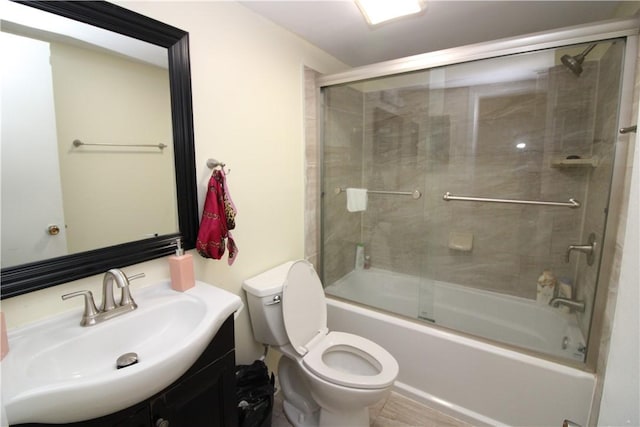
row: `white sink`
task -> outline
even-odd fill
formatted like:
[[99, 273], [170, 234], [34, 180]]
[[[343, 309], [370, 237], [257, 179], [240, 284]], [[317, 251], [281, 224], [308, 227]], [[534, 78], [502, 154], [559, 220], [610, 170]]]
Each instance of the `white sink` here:
[[[81, 310], [56, 316], [9, 332], [9, 352], [1, 364], [2, 374], [2, 402], [9, 424], [32, 422], [65, 423], [87, 420], [109, 414], [143, 401], [168, 386], [186, 372], [202, 353], [228, 316], [242, 308], [242, 302], [238, 296], [202, 282], [185, 292], [174, 292], [167, 281], [132, 292], [138, 306], [137, 310], [89, 327], [80, 327]], [[131, 352], [138, 353], [138, 363], [121, 369], [116, 369], [116, 361], [119, 356]]]

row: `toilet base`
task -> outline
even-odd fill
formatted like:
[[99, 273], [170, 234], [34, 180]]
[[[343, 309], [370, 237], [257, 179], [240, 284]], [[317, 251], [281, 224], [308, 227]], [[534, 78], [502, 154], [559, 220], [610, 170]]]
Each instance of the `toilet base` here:
[[370, 423], [368, 407], [363, 409], [346, 413], [337, 413], [331, 412], [323, 408], [320, 411], [319, 427], [343, 427], [347, 426], [352, 427], [368, 427]]
[[319, 427], [319, 410], [313, 413], [304, 413], [287, 401], [283, 401], [283, 410], [287, 419], [293, 426], [298, 427]]
[[278, 366], [278, 381], [282, 392], [283, 400], [283, 408], [285, 415], [291, 424], [295, 427], [317, 427], [319, 424], [319, 418], [320, 408], [311, 395], [309, 391], [303, 375], [296, 363], [286, 356], [281, 356]]

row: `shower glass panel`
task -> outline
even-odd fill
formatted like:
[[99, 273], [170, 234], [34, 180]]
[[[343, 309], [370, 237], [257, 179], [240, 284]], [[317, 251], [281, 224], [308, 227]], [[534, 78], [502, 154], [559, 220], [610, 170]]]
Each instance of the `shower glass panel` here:
[[586, 353], [612, 175], [624, 47], [623, 38], [475, 61], [323, 88], [324, 112], [322, 155], [322, 271], [326, 293], [421, 321], [565, 361], [584, 362]]

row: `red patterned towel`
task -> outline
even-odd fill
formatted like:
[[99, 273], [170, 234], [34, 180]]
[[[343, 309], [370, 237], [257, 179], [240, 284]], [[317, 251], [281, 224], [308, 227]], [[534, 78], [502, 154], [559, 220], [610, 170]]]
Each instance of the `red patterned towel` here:
[[216, 169], [210, 178], [198, 235], [196, 244], [196, 248], [200, 255], [206, 258], [220, 259], [225, 251], [225, 240], [227, 240], [229, 249], [228, 261], [229, 265], [233, 264], [236, 258], [238, 251], [237, 247], [229, 231], [235, 228], [235, 218], [237, 211], [229, 195], [226, 183], [226, 178], [223, 171]]

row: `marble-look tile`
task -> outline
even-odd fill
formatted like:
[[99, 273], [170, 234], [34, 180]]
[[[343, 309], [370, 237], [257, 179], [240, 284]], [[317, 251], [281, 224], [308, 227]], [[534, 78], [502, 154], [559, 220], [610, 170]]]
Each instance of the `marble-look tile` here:
[[[470, 427], [470, 424], [449, 416], [394, 392], [392, 392], [387, 399], [382, 400], [369, 408], [371, 427]], [[274, 407], [272, 417], [272, 427], [292, 427], [285, 415], [282, 409], [282, 398], [281, 394], [276, 394], [274, 401]]]
[[471, 425], [461, 421], [400, 395], [396, 393], [392, 393], [377, 417], [373, 419], [371, 425], [374, 427], [436, 427], [466, 427]]
[[325, 90], [325, 103], [329, 108], [351, 113], [361, 114], [362, 112], [363, 101], [364, 97], [362, 92], [350, 86], [332, 86], [329, 90]]
[[273, 406], [271, 425], [273, 427], [292, 427], [292, 424], [290, 424], [283, 410], [283, 404], [282, 395], [278, 390], [274, 397], [274, 408]]

